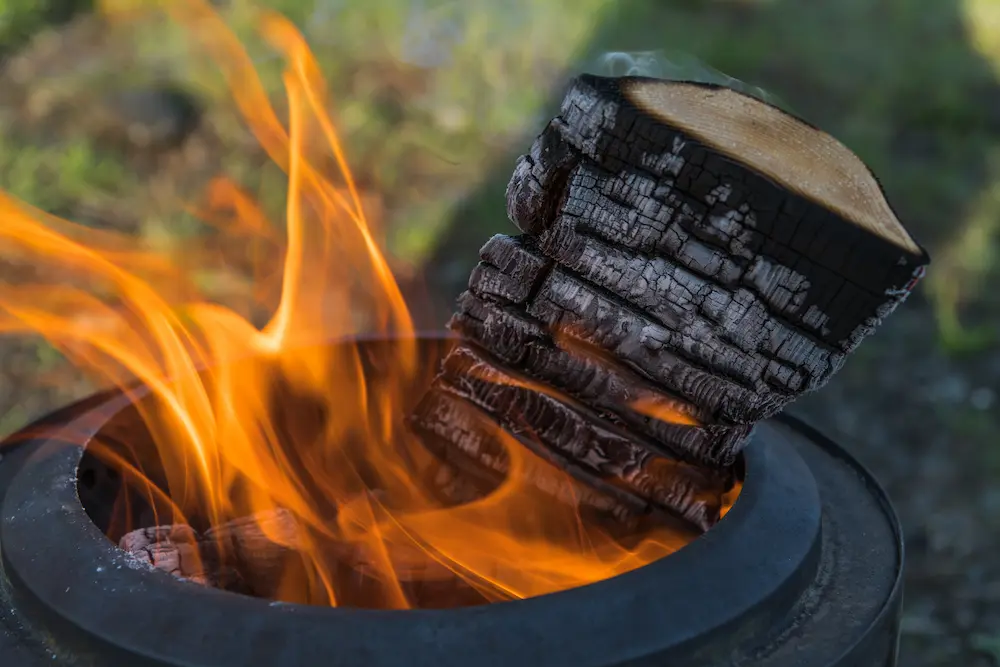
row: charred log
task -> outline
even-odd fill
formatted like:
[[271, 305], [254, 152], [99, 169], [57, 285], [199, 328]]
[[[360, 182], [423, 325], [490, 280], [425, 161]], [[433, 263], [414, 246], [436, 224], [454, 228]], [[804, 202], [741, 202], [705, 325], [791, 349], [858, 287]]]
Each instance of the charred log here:
[[[843, 364], [848, 354], [906, 297], [922, 274], [929, 259], [897, 219], [874, 176], [854, 154], [827, 134], [763, 102], [728, 89], [709, 85], [648, 79], [581, 76], [570, 87], [558, 117], [552, 120], [517, 164], [507, 192], [507, 213], [525, 236], [497, 236], [487, 242], [449, 326], [467, 340], [447, 357], [433, 391], [447, 395], [452, 408], [464, 401], [554, 464], [623, 491], [640, 502], [617, 509], [657, 508], [704, 528], [716, 520], [721, 499], [733, 477], [727, 472], [754, 426], [804, 393], [822, 387]], [[435, 421], [453, 418], [430, 409], [431, 398], [419, 408], [417, 422], [437, 435], [437, 449], [461, 448], [475, 437], [454, 435]], [[488, 467], [499, 453], [478, 446], [470, 457]]]
[[[528, 312], [534, 304], [507, 299], [502, 295], [510, 291], [505, 282], [518, 280], [507, 273], [519, 273], [513, 266], [496, 261], [495, 248], [509, 245], [520, 245], [522, 240], [499, 236], [487, 243], [482, 254], [484, 260], [470, 279], [470, 289], [460, 297], [449, 327], [489, 351], [509, 367], [572, 397], [607, 417], [621, 422], [627, 429], [647, 437], [655, 453], [674, 458], [717, 466], [727, 465], [735, 444], [743, 440], [749, 432], [749, 426], [722, 422], [716, 414], [698, 406], [705, 404], [700, 392], [712, 386], [713, 376], [683, 365], [677, 374], [661, 373], [676, 390], [671, 392], [649, 380], [646, 371], [574, 337], [572, 328], [554, 330]], [[488, 282], [478, 279], [484, 275], [490, 277]], [[660, 354], [661, 360], [670, 361], [666, 355]]]

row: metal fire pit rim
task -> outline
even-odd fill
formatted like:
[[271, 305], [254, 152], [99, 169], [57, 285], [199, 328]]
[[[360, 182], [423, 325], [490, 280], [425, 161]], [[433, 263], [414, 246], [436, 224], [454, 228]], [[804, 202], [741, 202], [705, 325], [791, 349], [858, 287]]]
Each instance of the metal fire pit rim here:
[[[848, 664], [853, 656], [864, 651], [867, 643], [879, 632], [881, 627], [894, 622], [893, 616], [898, 616], [904, 593], [904, 574], [906, 557], [905, 538], [902, 525], [888, 492], [866, 465], [841, 445], [829, 437], [808, 418], [800, 414], [782, 412], [771, 419], [784, 425], [809, 439], [812, 443], [856, 472], [878, 501], [881, 508], [893, 533], [898, 562], [895, 579], [876, 617], [865, 631], [831, 663], [835, 665]], [[898, 635], [895, 650], [898, 651]]]
[[[672, 556], [621, 576], [567, 591], [514, 602], [467, 609], [403, 612], [321, 608], [278, 604], [196, 586], [155, 571], [129, 569], [126, 555], [109, 542], [86, 516], [76, 491], [76, 471], [83, 450], [52, 441], [50, 432], [17, 475], [4, 500], [0, 539], [4, 567], [20, 602], [85, 635], [84, 639], [126, 650], [134, 664], [222, 665], [218, 656], [205, 651], [205, 643], [198, 642], [200, 655], [156, 655], [174, 648], [139, 643], [145, 624], [133, 613], [122, 613], [111, 637], [106, 626], [95, 625], [94, 604], [77, 605], [76, 615], [64, 609], [70, 598], [107, 595], [125, 590], [156, 600], [181, 601], [184, 606], [210, 607], [220, 622], [228, 624], [251, 610], [273, 622], [290, 614], [295, 620], [289, 636], [300, 637], [303, 622], [312, 619], [327, 634], [338, 634], [331, 651], [313, 657], [327, 663], [339, 651], [350, 657], [343, 640], [380, 634], [379, 643], [393, 643], [393, 637], [428, 661], [443, 667], [475, 657], [482, 664], [510, 664], [541, 659], [547, 665], [611, 664], [612, 660], [639, 659], [647, 655], [681, 655], [731, 629], [756, 608], [779, 597], [790, 608], [813, 573], [820, 529], [819, 493], [807, 465], [779, 434], [765, 439], [759, 435], [746, 452], [747, 482], [739, 500], [718, 527]], [[31, 521], [55, 519], [54, 530], [34, 531], [64, 544], [68, 535], [75, 539], [91, 571], [113, 575], [118, 583], [107, 584], [108, 577], [74, 576], [71, 595], [41, 560], [56, 544], [24, 538]], [[793, 538], [788, 559], [763, 558], [740, 564], [754, 549], [718, 545], [737, 536], [752, 543], [762, 514], [773, 522], [776, 516], [790, 523], [776, 534]], [[575, 650], [546, 651], [545, 637], [530, 637], [531, 617], [573, 617], [564, 621], [581, 639]], [[683, 588], [692, 571], [701, 573], [698, 603], [712, 603], [712, 583], [725, 601], [725, 610], [702, 614], [688, 604], [669, 613], [671, 598], [684, 600]], [[637, 643], [633, 632], [627, 647], [605, 627], [609, 621], [638, 617], [653, 621], [669, 621], [674, 632], [668, 639], [662, 625], [654, 623]], [[86, 399], [76, 422], [98, 414], [107, 419], [129, 404], [129, 396], [111, 394], [106, 402]], [[771, 569], [769, 577], [710, 577], [712, 554], [719, 570], [720, 553], [730, 573], [757, 568]], [[498, 643], [494, 626], [520, 633], [523, 643], [501, 642], [489, 661], [483, 662], [482, 641]], [[392, 655], [366, 655], [367, 665], [392, 665]], [[763, 595], [738, 583], [749, 579], [770, 589]], [[288, 664], [313, 664], [300, 647]], [[455, 651], [469, 632], [477, 638], [474, 643]], [[604, 604], [597, 618], [591, 618], [595, 597]], [[345, 623], [342, 633], [330, 632], [337, 619]], [[767, 465], [768, 457], [782, 460], [782, 466]], [[789, 504], [789, 494], [803, 503]], [[156, 607], [156, 617], [170, 609]], [[651, 590], [666, 596], [653, 600]], [[766, 551], [770, 556], [775, 545], [769, 542]], [[622, 609], [638, 603], [641, 610]], [[72, 405], [61, 416], [73, 415]]]

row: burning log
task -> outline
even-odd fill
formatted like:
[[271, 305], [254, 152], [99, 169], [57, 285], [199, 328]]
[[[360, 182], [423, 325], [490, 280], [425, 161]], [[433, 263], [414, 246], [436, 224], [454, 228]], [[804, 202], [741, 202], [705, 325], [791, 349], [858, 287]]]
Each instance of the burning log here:
[[600, 493], [613, 497], [616, 514], [661, 510], [705, 530], [718, 519], [725, 492], [733, 483], [732, 465], [755, 423], [772, 415], [801, 394], [821, 387], [843, 364], [848, 354], [905, 298], [922, 275], [929, 258], [898, 221], [874, 176], [852, 152], [827, 134], [757, 99], [717, 86], [649, 79], [582, 76], [573, 83], [557, 116], [518, 161], [507, 191], [507, 213], [524, 235], [494, 237], [487, 242], [449, 326], [464, 339], [446, 359], [432, 391], [415, 412], [414, 423], [437, 436], [436, 451], [450, 448], [494, 471], [503, 470], [504, 451], [473, 428], [452, 422], [468, 403], [523, 444]]

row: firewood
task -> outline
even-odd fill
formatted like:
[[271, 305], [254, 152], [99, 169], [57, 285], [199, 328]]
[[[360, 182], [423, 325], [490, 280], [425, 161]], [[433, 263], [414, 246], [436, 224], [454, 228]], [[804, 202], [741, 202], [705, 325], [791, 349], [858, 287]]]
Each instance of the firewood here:
[[620, 511], [665, 510], [703, 529], [715, 521], [737, 456], [756, 422], [771, 416], [800, 395], [825, 385], [849, 355], [912, 290], [930, 260], [896, 217], [874, 176], [852, 152], [827, 134], [762, 101], [719, 86], [631, 77], [614, 79], [586, 75], [574, 80], [556, 117], [518, 161], [507, 191], [507, 212], [523, 236], [497, 236], [487, 242], [448, 326], [466, 340], [445, 359], [431, 397], [421, 403], [414, 421], [436, 436], [434, 451], [454, 449], [496, 472], [499, 453], [465, 427], [449, 427], [465, 401], [555, 466], [575, 472], [596, 490], [624, 492], [635, 501], [615, 507]]
[[449, 355], [437, 383], [451, 393], [479, 407], [508, 432], [515, 435], [536, 453], [557, 460], [562, 468], [584, 471], [591, 476], [606, 480], [662, 510], [676, 513], [702, 528], [707, 528], [716, 520], [721, 509], [721, 496], [732, 482], [729, 476], [676, 461], [669, 467], [661, 465], [654, 472], [649, 463], [657, 456], [654, 445], [643, 443], [641, 435], [622, 428], [611, 419], [603, 417], [587, 407], [534, 382], [507, 371], [485, 354], [469, 346], [460, 346]]
[[511, 468], [510, 446], [524, 447], [525, 452], [519, 452], [526, 461], [519, 471], [521, 481], [560, 499], [578, 505], [583, 512], [598, 517], [613, 517], [619, 521], [626, 522], [649, 510], [649, 504], [592, 474], [569, 458], [560, 456], [532, 441], [505, 434], [497, 421], [468, 401], [438, 386], [427, 392], [411, 418], [411, 426], [422, 438], [423, 444], [448, 465], [443, 472], [437, 464], [430, 470], [441, 479], [432, 480], [432, 487], [441, 492], [445, 500], [460, 503], [474, 500], [493, 490], [503, 482]]
[[[334, 602], [351, 606], [379, 606], [386, 575], [394, 576], [411, 605], [422, 607], [449, 607], [512, 599], [508, 592], [434, 550], [434, 546], [410, 541], [387, 544], [388, 563], [371, 549], [376, 545], [315, 537], [310, 544], [306, 542], [308, 531], [291, 511], [280, 509], [234, 519], [200, 533], [185, 523], [136, 529], [122, 536], [119, 547], [150, 567], [194, 583], [268, 599], [282, 598], [282, 584], [303, 562], [304, 550], [308, 547], [330, 572], [338, 573], [337, 594], [345, 597]], [[311, 591], [320, 598], [309, 598], [308, 584], [297, 582], [302, 588], [283, 592], [297, 597], [294, 601], [316, 603], [326, 591]]]
[[276, 592], [288, 561], [301, 546], [301, 530], [293, 514], [284, 509], [236, 519], [199, 533], [186, 523], [137, 529], [122, 536], [119, 547], [152, 567], [190, 581], [231, 591], [270, 597]]
[[184, 524], [175, 524], [137, 529], [124, 535], [119, 542], [119, 546], [138, 560], [155, 569], [202, 584], [210, 584], [204, 567], [198, 544], [199, 535], [189, 526]]
[[634, 523], [635, 518], [654, 509], [647, 500], [594, 471], [592, 467], [580, 464], [573, 458], [545, 445], [531, 434], [503, 438], [499, 421], [467, 400], [440, 386], [426, 393], [410, 424], [422, 438], [425, 445], [448, 465], [443, 471], [436, 465], [433, 470], [438, 479], [431, 480], [446, 499], [458, 503], [471, 501], [496, 488], [510, 471], [510, 446], [521, 446], [532, 455], [520, 454], [528, 460], [519, 470], [520, 481], [539, 489], [559, 500], [578, 506], [582, 513], [598, 518], [611, 517], [620, 522]]

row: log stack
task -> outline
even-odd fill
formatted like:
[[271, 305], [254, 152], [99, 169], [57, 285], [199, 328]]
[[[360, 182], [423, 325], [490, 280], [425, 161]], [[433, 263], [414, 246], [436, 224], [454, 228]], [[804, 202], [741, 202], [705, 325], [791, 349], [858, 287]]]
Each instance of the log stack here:
[[[853, 153], [827, 134], [762, 101], [719, 86], [636, 77], [608, 78], [586, 75], [574, 80], [556, 116], [518, 161], [507, 191], [507, 211], [522, 235], [497, 235], [486, 243], [448, 327], [462, 337], [412, 417], [412, 425], [436, 455], [453, 500], [461, 501], [506, 474], [512, 441], [553, 467], [571, 474], [580, 507], [623, 520], [653, 513], [704, 531], [718, 520], [724, 496], [735, 483], [734, 464], [754, 425], [830, 379], [860, 342], [909, 294], [930, 260], [896, 217], [875, 177]], [[534, 472], [544, 488], [544, 466]]]

